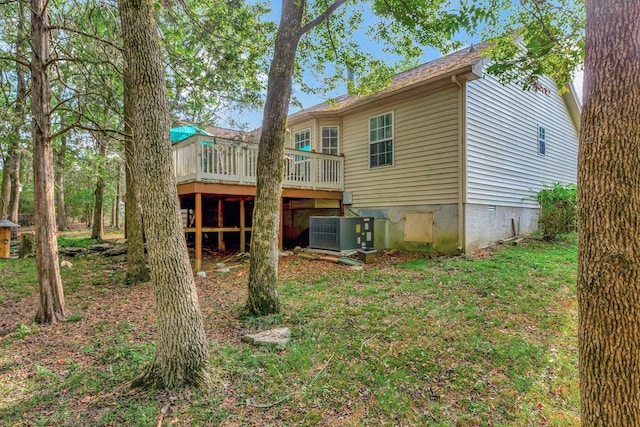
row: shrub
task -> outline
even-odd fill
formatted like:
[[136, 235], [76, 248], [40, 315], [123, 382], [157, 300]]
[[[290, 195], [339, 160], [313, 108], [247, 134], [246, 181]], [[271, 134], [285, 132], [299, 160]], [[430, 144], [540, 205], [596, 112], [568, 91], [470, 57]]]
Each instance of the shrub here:
[[557, 182], [552, 185], [545, 185], [533, 198], [537, 201], [540, 206], [539, 228], [542, 233], [545, 240], [552, 240], [560, 234], [564, 234], [572, 232], [576, 230], [577, 211], [576, 200], [576, 192], [577, 188], [575, 184], [564, 184]]

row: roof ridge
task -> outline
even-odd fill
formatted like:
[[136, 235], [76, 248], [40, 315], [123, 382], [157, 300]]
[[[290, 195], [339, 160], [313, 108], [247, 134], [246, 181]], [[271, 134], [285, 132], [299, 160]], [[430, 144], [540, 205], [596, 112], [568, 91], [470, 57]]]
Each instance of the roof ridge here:
[[341, 109], [358, 104], [364, 100], [371, 99], [409, 87], [424, 81], [430, 80], [473, 64], [480, 60], [481, 56], [480, 51], [489, 43], [484, 42], [477, 44], [472, 44], [449, 54], [439, 57], [397, 74], [393, 76], [390, 84], [384, 88], [373, 94], [367, 96], [343, 94], [335, 98], [335, 102], [330, 103], [326, 101], [309, 107], [289, 115], [290, 119], [296, 118], [305, 115], [305, 113], [335, 112]]

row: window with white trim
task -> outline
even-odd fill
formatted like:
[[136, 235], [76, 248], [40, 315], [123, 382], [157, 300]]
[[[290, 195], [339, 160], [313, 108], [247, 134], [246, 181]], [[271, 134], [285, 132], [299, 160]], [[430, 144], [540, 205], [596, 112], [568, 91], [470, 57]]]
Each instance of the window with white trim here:
[[295, 133], [294, 138], [294, 148], [298, 150], [311, 151], [311, 129], [306, 129]]
[[538, 154], [544, 156], [546, 153], [546, 130], [543, 126], [538, 126]]
[[338, 155], [339, 149], [338, 143], [339, 137], [339, 126], [323, 126], [321, 129], [321, 152], [325, 154]]
[[369, 119], [370, 122], [369, 127], [369, 164], [370, 168], [382, 166], [393, 165], [393, 113], [389, 112]]

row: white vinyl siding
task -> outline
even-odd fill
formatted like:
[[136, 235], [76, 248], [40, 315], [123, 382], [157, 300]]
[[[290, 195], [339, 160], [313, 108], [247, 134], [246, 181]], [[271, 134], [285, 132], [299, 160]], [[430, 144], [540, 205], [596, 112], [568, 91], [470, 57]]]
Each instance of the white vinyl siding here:
[[[343, 152], [345, 156], [345, 190], [352, 193], [354, 208], [367, 208], [432, 204], [458, 203], [458, 146], [457, 87], [452, 87], [384, 106], [345, 116], [343, 120], [342, 135]], [[369, 151], [370, 127], [369, 118], [387, 113], [392, 109], [393, 113], [394, 167], [369, 168]]]
[[[577, 132], [563, 99], [550, 79], [541, 79], [542, 84], [549, 89], [548, 93], [525, 91], [512, 84], [502, 86], [495, 77], [485, 74], [484, 78], [467, 83], [466, 120], [466, 167], [467, 171], [466, 196], [467, 203], [520, 207], [537, 207], [536, 201], [528, 199], [544, 185], [557, 181], [576, 183], [577, 163]], [[545, 155], [540, 155], [540, 127], [544, 128]]]

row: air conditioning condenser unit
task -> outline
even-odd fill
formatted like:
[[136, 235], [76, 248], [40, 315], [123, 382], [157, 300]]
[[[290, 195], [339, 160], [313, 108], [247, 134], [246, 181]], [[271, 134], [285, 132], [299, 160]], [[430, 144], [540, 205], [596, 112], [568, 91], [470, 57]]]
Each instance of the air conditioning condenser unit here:
[[311, 248], [338, 251], [353, 250], [365, 248], [373, 248], [374, 244], [374, 217], [351, 217], [329, 216], [310, 216], [309, 235], [309, 247]]

